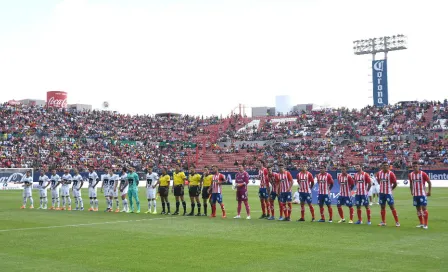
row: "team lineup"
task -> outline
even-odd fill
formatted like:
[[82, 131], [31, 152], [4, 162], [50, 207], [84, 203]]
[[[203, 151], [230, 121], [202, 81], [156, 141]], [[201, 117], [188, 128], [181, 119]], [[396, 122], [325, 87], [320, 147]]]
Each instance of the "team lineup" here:
[[[101, 180], [100, 192], [104, 194], [107, 205], [105, 212], [115, 212], [140, 213], [141, 208], [138, 193], [139, 177], [134, 168], [122, 168], [119, 176], [110, 168], [106, 168], [105, 174], [98, 176], [93, 167], [89, 167], [88, 178], [86, 182], [77, 169], [73, 170], [73, 176], [67, 168], [61, 178], [53, 169], [50, 176], [45, 175], [45, 171], [40, 171], [38, 186], [40, 197], [40, 209], [48, 209], [48, 188], [51, 192], [51, 210], [72, 210], [72, 196], [75, 202], [75, 210], [84, 211], [84, 205], [80, 190], [87, 181], [90, 204], [89, 211], [98, 211], [99, 203], [97, 191]], [[188, 177], [177, 165], [171, 177], [164, 168], [160, 176], [148, 167], [146, 173], [146, 193], [148, 209], [145, 213], [157, 214], [157, 200], [159, 195], [162, 203], [162, 215], [179, 215], [181, 203], [184, 216], [208, 216], [208, 206], [212, 207], [210, 217], [216, 217], [218, 203], [222, 212], [222, 219], [227, 217], [223, 201], [222, 186], [226, 181], [225, 176], [220, 173], [217, 166], [205, 167], [202, 174], [196, 172], [195, 166], [190, 168]], [[363, 207], [366, 212], [367, 224], [371, 226], [371, 212], [372, 198], [369, 192], [377, 193], [381, 219], [379, 226], [386, 226], [386, 204], [390, 208], [396, 227], [400, 227], [399, 217], [394, 204], [393, 190], [397, 187], [397, 180], [388, 163], [384, 162], [381, 166], [381, 170], [374, 175], [375, 181], [371, 180], [370, 175], [362, 170], [361, 166], [356, 165], [356, 172], [353, 177], [347, 173], [347, 167], [342, 166], [336, 181], [340, 187], [337, 202], [337, 208], [340, 219], [337, 223], [345, 223], [343, 205], [349, 208], [349, 224], [363, 224]], [[293, 176], [280, 163], [278, 173], [274, 173], [271, 166], [265, 167], [264, 161], [258, 161], [259, 195], [262, 212], [260, 219], [287, 221], [291, 221]], [[305, 222], [305, 207], [308, 206], [311, 216], [311, 222], [315, 221], [315, 212], [312, 202], [312, 189], [317, 181], [318, 197], [318, 204], [321, 218], [317, 222], [333, 222], [333, 210], [330, 194], [335, 181], [323, 166], [315, 177], [302, 165], [296, 177], [298, 185], [298, 202], [300, 206], [300, 218], [296, 221]], [[418, 163], [414, 161], [412, 172], [409, 173], [410, 190], [419, 221], [418, 228], [428, 229], [427, 197], [431, 195], [431, 182], [428, 175], [419, 169]], [[251, 219], [248, 195], [249, 174], [245, 171], [244, 166], [240, 165], [233, 186], [236, 191], [237, 211], [236, 219], [241, 218], [242, 203], [246, 210], [246, 219]], [[29, 208], [34, 209], [34, 203], [32, 195], [33, 179], [29, 170], [21, 181], [23, 185], [23, 210], [30, 201]], [[187, 185], [191, 206], [190, 213], [187, 213], [187, 206], [184, 196], [184, 190]], [[174, 194], [176, 205], [173, 214], [168, 197], [170, 192]], [[279, 217], [275, 218], [275, 199], [278, 203]], [[358, 221], [354, 222], [354, 205], [356, 208]], [[326, 221], [325, 205], [328, 211], [328, 221]], [[377, 182], [379, 189], [373, 190]]]

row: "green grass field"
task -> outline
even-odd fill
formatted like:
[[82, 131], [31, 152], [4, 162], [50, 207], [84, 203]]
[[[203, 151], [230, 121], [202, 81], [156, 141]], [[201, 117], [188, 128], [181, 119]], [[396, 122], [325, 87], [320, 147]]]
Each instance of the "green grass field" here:
[[[408, 189], [400, 188], [395, 193], [396, 204], [402, 227], [396, 228], [393, 224], [393, 218], [390, 212], [386, 215], [390, 226], [384, 227], [375, 226], [379, 221], [379, 205], [372, 206], [373, 226], [359, 225], [301, 222], [294, 222], [300, 215], [299, 206], [295, 205], [292, 214], [293, 222], [259, 220], [260, 208], [255, 186], [250, 188], [249, 195], [253, 220], [233, 219], [236, 214], [236, 203], [234, 193], [230, 187], [225, 187], [224, 200], [228, 213], [228, 219], [216, 218], [172, 216], [77, 211], [20, 210], [22, 191], [0, 191], [0, 271], [195, 271], [296, 271], [304, 269], [308, 271], [340, 271], [347, 270], [370, 271], [448, 271], [448, 189], [435, 188], [429, 200], [429, 230], [415, 229], [418, 221]], [[144, 198], [144, 190], [140, 189], [140, 198], [142, 202], [142, 211], [146, 210], [147, 202]], [[100, 197], [100, 211], [105, 209], [105, 201]], [[85, 206], [89, 206], [86, 190], [83, 194]], [[37, 191], [33, 191], [35, 203], [39, 202]], [[157, 211], [161, 211], [160, 200]], [[346, 219], [349, 213], [345, 207]], [[307, 219], [311, 219], [307, 209]]]

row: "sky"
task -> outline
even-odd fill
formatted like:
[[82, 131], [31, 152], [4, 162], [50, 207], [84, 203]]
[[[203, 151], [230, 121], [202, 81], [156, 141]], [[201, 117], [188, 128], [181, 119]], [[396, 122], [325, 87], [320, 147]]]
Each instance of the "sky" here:
[[448, 44], [446, 6], [445, 1], [435, 0], [378, 0], [374, 1], [356, 0], [185, 0], [0, 0], [0, 102], [15, 99], [45, 99], [47, 91], [61, 90], [68, 92], [68, 103], [90, 104], [99, 109], [104, 101], [109, 102], [111, 110], [133, 114], [151, 114], [166, 112], [200, 115], [227, 115], [240, 104], [244, 104], [250, 116], [250, 107], [263, 106], [275, 106], [275, 95], [291, 95], [295, 104], [311, 103], [321, 106], [360, 108], [372, 103], [371, 68], [371, 56], [354, 56], [352, 42], [359, 39], [398, 34], [408, 35], [408, 50], [388, 53], [389, 103], [407, 100], [442, 100], [447, 97], [448, 54], [444, 53]]

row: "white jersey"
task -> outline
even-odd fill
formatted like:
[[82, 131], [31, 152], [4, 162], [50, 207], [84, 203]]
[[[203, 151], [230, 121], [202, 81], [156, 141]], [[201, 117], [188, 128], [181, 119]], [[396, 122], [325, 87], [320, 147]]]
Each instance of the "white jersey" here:
[[[110, 177], [109, 184], [109, 188], [114, 189], [115, 186], [118, 182], [120, 178], [118, 175], [114, 174], [111, 176]], [[118, 189], [118, 184], [117, 187]]]
[[62, 187], [64, 187], [68, 188], [70, 183], [71, 183], [73, 178], [71, 174], [64, 174], [62, 177], [62, 182], [63, 180]]
[[[126, 184], [128, 174], [126, 173], [120, 176], [120, 188], [125, 184]], [[128, 188], [129, 185], [128, 185], [124, 188]]]
[[46, 189], [45, 187], [48, 185], [49, 181], [49, 180], [48, 176], [44, 174], [43, 176], [39, 176], [39, 182], [38, 180], [39, 188], [42, 190]]
[[101, 180], [103, 187], [109, 187], [109, 185], [110, 175], [108, 174], [105, 174], [101, 175]]
[[150, 175], [149, 172], [146, 176], [147, 183], [146, 186], [148, 188], [152, 188], [152, 186], [156, 184], [159, 179], [159, 177], [157, 173], [153, 172]]
[[82, 176], [78, 174], [78, 175], [73, 176], [72, 183], [73, 181], [73, 187], [75, 190], [79, 190], [81, 189], [80, 186], [83, 180]]
[[57, 183], [61, 180], [60, 176], [57, 174], [55, 175], [51, 175], [50, 180], [50, 185], [52, 190], [56, 190], [57, 189], [56, 187]]
[[33, 178], [31, 176], [27, 177], [28, 176], [23, 176], [22, 180], [21, 181], [23, 184], [24, 182], [24, 189], [31, 188], [33, 184]]
[[92, 172], [91, 174], [90, 171], [88, 177], [89, 181], [88, 179], [89, 184], [89, 188], [94, 188], [92, 187], [96, 184], [98, 177], [98, 176], [96, 172]]

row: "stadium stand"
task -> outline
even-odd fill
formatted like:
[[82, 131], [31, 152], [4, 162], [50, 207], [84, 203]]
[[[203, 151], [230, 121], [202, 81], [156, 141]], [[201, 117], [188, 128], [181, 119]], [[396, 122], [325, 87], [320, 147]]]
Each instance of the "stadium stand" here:
[[4, 104], [0, 106], [0, 167], [22, 167], [83, 168], [91, 164], [98, 169], [107, 166], [118, 166], [129, 164], [141, 169], [150, 164], [156, 168], [173, 166], [180, 163], [185, 167], [194, 164], [198, 167], [215, 164], [223, 170], [235, 170], [238, 164], [244, 164], [249, 169], [253, 168], [257, 159], [262, 159], [270, 163], [284, 162], [290, 170], [305, 162], [312, 170], [324, 163], [330, 169], [336, 169], [342, 164], [363, 164], [366, 169], [375, 168], [381, 161], [388, 160], [397, 168], [406, 168], [412, 160], [417, 160], [428, 169], [448, 168], [448, 101], [442, 102], [402, 102], [382, 108], [366, 107], [360, 110], [336, 109], [324, 109], [300, 113], [296, 112], [286, 116], [247, 118], [235, 115], [224, 118], [183, 116], [166, 114], [153, 116], [145, 115], [128, 115], [105, 111], [78, 111]]

